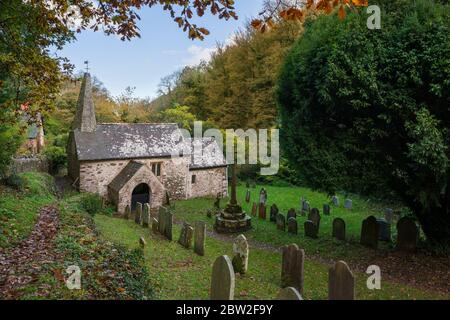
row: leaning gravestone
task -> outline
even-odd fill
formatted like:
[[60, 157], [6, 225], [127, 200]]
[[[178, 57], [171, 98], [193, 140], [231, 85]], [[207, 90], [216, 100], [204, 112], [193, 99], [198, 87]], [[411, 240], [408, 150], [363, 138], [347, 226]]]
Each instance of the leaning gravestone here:
[[187, 224], [188, 223], [183, 223], [183, 227], [182, 227], [178, 243], [182, 246], [187, 249], [190, 249], [191, 247], [193, 234], [194, 230], [191, 225]]
[[142, 221], [142, 215], [143, 207], [142, 203], [139, 203], [139, 201], [136, 205], [135, 219], [135, 223], [140, 225]]
[[361, 237], [360, 241], [362, 245], [376, 249], [378, 246], [379, 229], [379, 225], [375, 217], [371, 216], [362, 221]]
[[287, 215], [287, 219], [288, 221], [291, 217], [292, 218], [296, 219], [297, 215], [295, 209], [292, 208], [288, 211]]
[[324, 204], [323, 207], [323, 214], [326, 215], [330, 215], [331, 212], [331, 208], [329, 204]]
[[165, 231], [166, 216], [165, 218], [165, 216], [167, 212], [167, 208], [166, 208], [162, 206], [159, 208], [158, 215], [158, 220], [159, 224], [158, 229], [161, 235], [164, 235]]
[[259, 205], [259, 218], [263, 220], [266, 220], [266, 208], [265, 204], [261, 203]]
[[293, 217], [292, 217], [288, 219], [288, 233], [293, 234], [298, 234], [298, 225], [297, 220]]
[[159, 210], [159, 220], [158, 218], [159, 224], [159, 232], [170, 241], [172, 241], [173, 237], [172, 229], [173, 225], [173, 214], [166, 208], [161, 206]]
[[332, 237], [333, 237], [339, 240], [345, 241], [346, 227], [345, 222], [344, 220], [340, 218], [337, 218], [333, 220], [332, 233]]
[[318, 237], [318, 235], [319, 227], [312, 221], [308, 220], [304, 223], [305, 235], [306, 236], [315, 239], [319, 238]]
[[379, 240], [382, 241], [390, 242], [391, 240], [391, 224], [390, 224], [383, 218], [377, 218], [377, 222], [379, 226]]
[[394, 214], [393, 209], [389, 208], [386, 208], [384, 214], [385, 212], [385, 220], [390, 224], [392, 224], [394, 219]]
[[155, 218], [151, 218], [152, 226], [152, 232], [156, 234], [159, 233], [159, 223], [157, 219]]
[[344, 208], [350, 210], [352, 209], [353, 205], [352, 200], [350, 199], [346, 199], [344, 203]]
[[144, 228], [148, 228], [149, 227], [150, 213], [150, 206], [147, 202], [143, 207], [142, 220], [142, 224]]
[[277, 229], [280, 230], [285, 231], [286, 229], [286, 221], [284, 215], [283, 216], [280, 212], [277, 216], [276, 222], [277, 224]]
[[300, 294], [303, 294], [304, 269], [304, 265], [305, 255], [304, 250], [299, 248], [296, 244], [291, 244], [282, 248], [282, 263], [281, 284], [282, 288], [293, 287], [298, 290]]
[[232, 264], [228, 256], [224, 255], [216, 259], [214, 263], [213, 268], [211, 281], [210, 300], [234, 300], [235, 280], [235, 275]]
[[305, 216], [308, 214], [309, 214], [310, 210], [310, 205], [309, 201], [304, 201], [302, 207], [302, 215]]
[[333, 196], [331, 200], [333, 204], [333, 205], [338, 206], [339, 206], [339, 197], [335, 196]]
[[246, 194], [246, 199], [245, 197], [246, 203], [249, 203], [251, 198], [251, 195], [250, 190], [247, 189]]
[[129, 205], [127, 205], [125, 209], [124, 219], [128, 220], [130, 218], [131, 214], [131, 209]]
[[245, 236], [241, 234], [235, 240], [233, 244], [233, 252], [234, 256], [232, 262], [233, 267], [235, 273], [244, 274], [247, 272], [248, 268], [249, 246], [247, 240]]
[[277, 215], [279, 212], [279, 210], [276, 204], [273, 204], [270, 209], [270, 221], [272, 222], [276, 222]]
[[412, 219], [407, 217], [403, 217], [398, 221], [397, 226], [397, 243], [396, 248], [399, 250], [409, 252], [415, 252], [417, 248], [417, 244], [419, 235], [419, 230], [416, 224]]
[[333, 267], [329, 269], [329, 300], [355, 300], [355, 279], [352, 273], [347, 264], [343, 261], [337, 261]]
[[318, 209], [317, 208], [313, 208], [308, 215], [308, 220], [312, 221], [313, 223], [317, 225], [318, 229], [320, 227], [320, 223], [321, 217]]
[[205, 248], [206, 228], [206, 224], [205, 222], [197, 221], [194, 226], [194, 252], [201, 256], [204, 256], [205, 252]]
[[292, 287], [289, 287], [281, 289], [277, 297], [277, 300], [303, 300], [298, 290]]
[[256, 216], [257, 212], [257, 205], [254, 201], [252, 208], [252, 213], [251, 211], [252, 216]]

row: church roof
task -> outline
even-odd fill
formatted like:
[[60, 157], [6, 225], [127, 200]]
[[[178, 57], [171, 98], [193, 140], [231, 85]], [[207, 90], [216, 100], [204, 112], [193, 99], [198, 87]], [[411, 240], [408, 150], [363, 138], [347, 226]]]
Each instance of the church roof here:
[[190, 169], [192, 170], [209, 168], [222, 167], [227, 166], [223, 153], [215, 139], [211, 137], [206, 137], [198, 139], [186, 139], [186, 142], [190, 144], [191, 148], [191, 160]]
[[115, 191], [120, 191], [131, 178], [144, 166], [144, 164], [134, 161], [130, 161], [126, 167], [117, 175], [109, 185], [110, 188]]

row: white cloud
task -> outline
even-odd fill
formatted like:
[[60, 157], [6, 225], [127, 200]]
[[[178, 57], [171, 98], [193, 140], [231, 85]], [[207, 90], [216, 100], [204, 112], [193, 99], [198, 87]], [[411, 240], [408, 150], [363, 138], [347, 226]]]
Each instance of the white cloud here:
[[197, 65], [202, 61], [209, 62], [210, 58], [211, 60], [211, 55], [215, 52], [216, 48], [214, 47], [208, 48], [202, 47], [195, 45], [191, 45], [187, 50], [187, 56], [184, 60], [183, 58], [183, 63], [187, 66], [193, 66]]

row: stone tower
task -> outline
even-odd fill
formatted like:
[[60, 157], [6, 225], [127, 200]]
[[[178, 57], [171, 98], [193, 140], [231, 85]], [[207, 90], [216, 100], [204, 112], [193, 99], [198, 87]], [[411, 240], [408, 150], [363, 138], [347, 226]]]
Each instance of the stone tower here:
[[91, 77], [89, 73], [85, 73], [82, 83], [77, 105], [77, 112], [74, 121], [72, 125], [72, 131], [77, 129], [83, 132], [95, 132], [97, 124], [96, 120], [94, 102], [93, 104], [92, 96]]

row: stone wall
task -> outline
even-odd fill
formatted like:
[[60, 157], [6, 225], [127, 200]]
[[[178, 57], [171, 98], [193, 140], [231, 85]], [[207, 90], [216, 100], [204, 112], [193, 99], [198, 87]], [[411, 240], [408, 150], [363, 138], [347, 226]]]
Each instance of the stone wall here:
[[41, 156], [42, 157], [36, 156], [38, 157], [17, 158], [13, 159], [8, 171], [7, 175], [14, 173], [18, 174], [21, 173], [35, 171], [49, 173], [49, 162], [45, 157]]
[[[207, 197], [216, 197], [219, 193], [223, 197], [227, 197], [228, 188], [227, 171], [225, 167], [220, 168], [215, 168], [200, 170], [191, 170], [189, 174], [189, 181], [188, 185], [190, 198]], [[192, 177], [194, 175], [196, 176], [195, 183], [192, 183]]]

